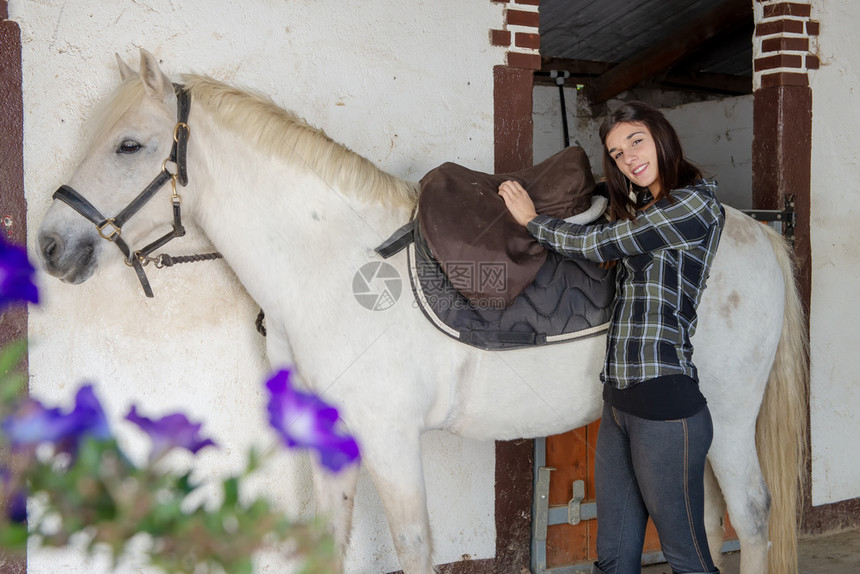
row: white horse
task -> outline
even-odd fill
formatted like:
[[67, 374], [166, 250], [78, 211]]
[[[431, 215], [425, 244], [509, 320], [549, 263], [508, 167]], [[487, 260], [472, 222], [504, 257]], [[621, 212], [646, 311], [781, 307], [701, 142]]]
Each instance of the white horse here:
[[[385, 311], [369, 311], [357, 303], [350, 288], [357, 269], [378, 258], [372, 250], [407, 220], [416, 200], [417, 186], [386, 173], [266, 99], [195, 74], [182, 78], [191, 100], [187, 187], [179, 187], [184, 215], [193, 217], [267, 315], [267, 353], [273, 366], [294, 365], [304, 384], [338, 406], [344, 420], [361, 445], [363, 461], [381, 496], [401, 568], [408, 574], [430, 574], [433, 564], [419, 437], [431, 428], [479, 439], [502, 440], [557, 434], [596, 420], [601, 408], [599, 373], [606, 344], [602, 335], [525, 350], [487, 352], [459, 343], [435, 329], [413, 306], [410, 292]], [[806, 338], [789, 250], [776, 232], [728, 207], [725, 231], [699, 311], [695, 358], [715, 425], [707, 481], [707, 522], [711, 552], [718, 558], [726, 505], [740, 540], [742, 574], [759, 574], [769, 571], [779, 574], [796, 571], [796, 505], [805, 447]], [[178, 95], [153, 56], [142, 50], [139, 74], [120, 61], [123, 83], [105, 104], [91, 148], [69, 182], [103, 214], [117, 214], [162, 168], [176, 134]], [[67, 282], [80, 283], [92, 275], [101, 259], [119, 255], [88, 221], [63, 202], [54, 201], [40, 227], [39, 245], [47, 271]], [[346, 546], [358, 471], [332, 475], [315, 468], [316, 511], [330, 513], [337, 542]], [[122, 227], [122, 237], [132, 247], [171, 217], [162, 200], [148, 203]], [[408, 276], [406, 256], [402, 252], [389, 260], [403, 279]]]

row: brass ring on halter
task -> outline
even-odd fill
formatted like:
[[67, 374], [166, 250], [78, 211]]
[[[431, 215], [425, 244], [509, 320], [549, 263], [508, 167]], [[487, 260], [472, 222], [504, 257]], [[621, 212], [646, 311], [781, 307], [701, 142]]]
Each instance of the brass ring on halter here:
[[181, 127], [186, 131], [188, 137], [190, 137], [190, 128], [187, 123], [183, 122], [178, 122], [175, 126], [173, 136], [174, 142], [179, 143], [178, 137], [178, 133]]
[[[179, 168], [175, 161], [168, 157], [163, 161], [162, 166], [162, 171], [164, 171], [171, 175], [171, 177], [175, 179], [178, 175]], [[167, 168], [168, 164], [172, 165], [175, 172]]]
[[124, 262], [129, 268], [134, 266], [133, 260], [135, 259], [140, 263], [142, 267], [146, 267], [151, 262], [155, 262], [158, 260], [155, 258], [149, 257], [142, 254], [140, 250], [133, 253], [133, 259], [131, 260], [126, 259]]

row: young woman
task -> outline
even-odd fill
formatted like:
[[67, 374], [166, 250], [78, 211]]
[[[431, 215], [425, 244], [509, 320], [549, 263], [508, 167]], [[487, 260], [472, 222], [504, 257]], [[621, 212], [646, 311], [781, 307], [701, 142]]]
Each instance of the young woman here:
[[537, 214], [525, 188], [513, 181], [503, 182], [499, 191], [513, 217], [544, 246], [565, 255], [617, 265], [617, 291], [611, 317], [604, 368], [602, 372], [604, 407], [597, 443], [596, 488], [598, 522], [596, 574], [626, 574], [639, 573], [645, 529], [649, 515], [656, 525], [665, 557], [674, 573], [717, 573], [708, 548], [704, 524], [704, 466], [713, 431], [709, 410], [699, 388], [691, 341], [697, 322], [696, 312], [724, 223], [724, 210], [715, 196], [716, 182], [702, 179], [699, 170], [684, 158], [676, 131], [658, 110], [639, 101], [621, 105], [600, 127], [604, 171], [610, 198], [610, 223], [580, 226]]

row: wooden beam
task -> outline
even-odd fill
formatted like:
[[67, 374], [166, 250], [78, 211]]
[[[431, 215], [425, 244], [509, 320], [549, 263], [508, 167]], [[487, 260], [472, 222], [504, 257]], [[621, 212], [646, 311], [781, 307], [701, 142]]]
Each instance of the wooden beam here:
[[746, 76], [710, 73], [693, 72], [693, 73], [670, 74], [662, 78], [660, 85], [664, 87], [704, 90], [716, 93], [735, 95], [753, 94], [751, 74]]
[[[752, 75], [737, 75], [697, 72], [674, 72], [663, 77], [657, 78], [656, 82], [662, 87], [669, 89], [686, 89], [701, 90], [724, 94], [739, 95], [752, 93]], [[547, 75], [553, 72], [568, 72], [569, 76], [565, 81], [565, 85], [572, 86], [579, 84], [588, 85], [613, 68], [614, 64], [602, 62], [559, 58], [544, 58], [542, 67], [540, 71], [535, 72], [534, 83], [538, 85], [557, 85], [556, 79]]]
[[646, 49], [635, 56], [618, 64], [602, 75], [586, 89], [592, 104], [602, 103], [623, 91], [635, 86], [645, 79], [654, 75], [665, 69], [711, 38], [736, 24], [743, 19], [752, 18], [752, 5], [750, 0], [725, 0], [713, 10], [687, 25], [679, 32]]
[[549, 57], [543, 57], [542, 64], [540, 72], [547, 73], [554, 71], [565, 71], [569, 72], [571, 76], [599, 76], [609, 71], [615, 64], [607, 62]]

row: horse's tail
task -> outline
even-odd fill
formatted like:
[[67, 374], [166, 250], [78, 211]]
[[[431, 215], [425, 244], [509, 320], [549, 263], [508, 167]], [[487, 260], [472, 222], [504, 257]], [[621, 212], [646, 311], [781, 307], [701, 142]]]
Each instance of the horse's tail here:
[[805, 315], [795, 279], [795, 268], [793, 254], [781, 235], [769, 228], [765, 228], [783, 273], [785, 296], [782, 331], [756, 425], [756, 441], [763, 473], [771, 495], [769, 536], [772, 546], [770, 553], [769, 570], [772, 574], [791, 574], [798, 571], [797, 550], [797, 530], [798, 510], [802, 504], [807, 436], [808, 340]]

